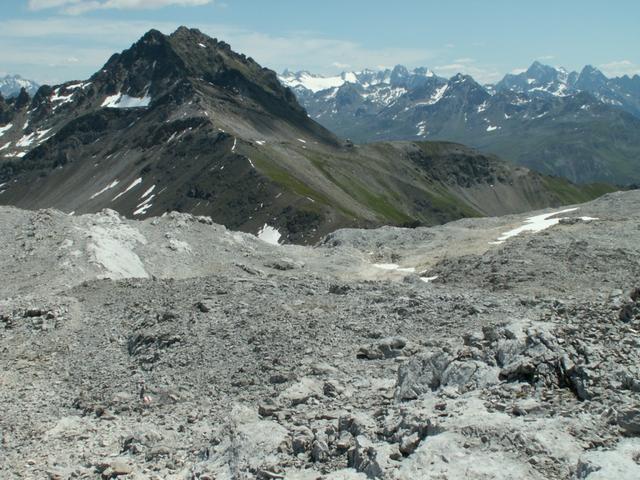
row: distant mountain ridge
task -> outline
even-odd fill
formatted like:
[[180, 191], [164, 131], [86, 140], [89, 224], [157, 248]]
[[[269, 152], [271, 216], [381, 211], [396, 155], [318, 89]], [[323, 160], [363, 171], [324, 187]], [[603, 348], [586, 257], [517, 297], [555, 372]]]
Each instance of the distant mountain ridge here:
[[[198, 30], [181, 27], [169, 36], [152, 29], [129, 48], [114, 55], [89, 79], [42, 87], [32, 97], [23, 89], [17, 97], [0, 100], [0, 203], [25, 208], [56, 208], [78, 215], [108, 208], [132, 218], [144, 218], [174, 211], [209, 217], [228, 227], [288, 242], [309, 243], [340, 227], [374, 227], [382, 225], [432, 225], [464, 217], [518, 212], [584, 201], [613, 189], [609, 186], [576, 186], [564, 180], [548, 177], [452, 142], [391, 142], [363, 145], [343, 141], [308, 116], [290, 89], [282, 86], [275, 73]], [[404, 71], [398, 69], [389, 81], [409, 84]], [[427, 88], [437, 78], [423, 73], [420, 88]]]
[[331, 78], [331, 87], [320, 89], [324, 78], [304, 72], [298, 73], [286, 72], [280, 76], [281, 83], [291, 87], [312, 118], [339, 135], [359, 142], [426, 139], [456, 141], [482, 149], [543, 172], [564, 176], [576, 182], [605, 181], [623, 184], [640, 183], [640, 75], [609, 79], [593, 67], [587, 66], [580, 72], [570, 72], [535, 62], [524, 73], [507, 75], [495, 85], [481, 85], [470, 76], [459, 74], [449, 79], [437, 76], [425, 67], [411, 71], [401, 66], [378, 72], [370, 71], [347, 73]]
[[4, 77], [0, 77], [0, 95], [6, 98], [17, 96], [23, 88], [26, 90], [29, 95], [33, 96], [40, 86], [35, 82], [24, 78], [19, 75], [5, 75]]

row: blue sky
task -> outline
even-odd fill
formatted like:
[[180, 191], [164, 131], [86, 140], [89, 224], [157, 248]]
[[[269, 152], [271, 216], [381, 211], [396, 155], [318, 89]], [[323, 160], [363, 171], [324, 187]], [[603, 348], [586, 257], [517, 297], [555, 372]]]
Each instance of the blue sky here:
[[251, 56], [265, 66], [281, 72], [285, 67], [324, 73], [393, 66], [400, 63], [409, 66], [427, 66], [446, 77], [462, 71], [484, 82], [496, 81], [506, 73], [523, 69], [535, 60], [576, 70], [587, 64], [598, 66], [609, 75], [640, 74], [640, 3], [636, 0], [565, 0], [526, 2], [518, 0], [451, 1], [411, 0], [325, 0], [321, 1], [265, 0], [3, 0], [0, 5], [0, 73], [18, 73], [41, 82], [53, 83], [87, 77], [102, 66], [111, 54], [127, 48], [146, 31], [154, 27], [168, 34], [180, 25], [192, 26], [229, 43], [236, 50]]

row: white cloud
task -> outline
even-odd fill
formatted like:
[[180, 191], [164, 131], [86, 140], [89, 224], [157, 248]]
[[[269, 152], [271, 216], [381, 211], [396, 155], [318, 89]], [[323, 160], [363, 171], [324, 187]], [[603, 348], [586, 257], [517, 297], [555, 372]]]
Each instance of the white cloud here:
[[599, 65], [600, 69], [608, 76], [611, 77], [627, 75], [631, 76], [636, 75], [640, 75], [640, 65], [636, 64], [629, 60], [621, 60], [617, 61], [614, 61], [604, 64]]
[[151, 9], [160, 8], [168, 6], [199, 6], [211, 3], [214, 0], [28, 0], [28, 8], [33, 11], [57, 8], [60, 12], [68, 14], [75, 15], [94, 10], [107, 9]]
[[[50, 82], [54, 79], [81, 79], [89, 76], [100, 68], [112, 54], [127, 48], [152, 27], [168, 34], [178, 27], [178, 23], [135, 20], [107, 20], [85, 17], [53, 16], [45, 19], [11, 20], [0, 21], [0, 64], [5, 69], [30, 75], [41, 82]], [[280, 72], [288, 67], [304, 69], [322, 74], [332, 74], [347, 67], [356, 70], [379, 65], [395, 65], [399, 63], [410, 66], [428, 65], [434, 57], [434, 52], [420, 48], [368, 48], [356, 42], [319, 36], [309, 32], [286, 32], [276, 35], [267, 34], [227, 25], [204, 23], [189, 26], [198, 28], [205, 33], [229, 43], [235, 51], [251, 56], [264, 66]], [[57, 69], [53, 75], [47, 65], [56, 65]], [[71, 64], [68, 60], [72, 56], [79, 61]]]
[[435, 73], [441, 76], [448, 77], [452, 76], [458, 73], [463, 73], [472, 76], [478, 83], [493, 83], [500, 80], [502, 78], [502, 74], [493, 68], [478, 66], [472, 58], [461, 58], [453, 61], [452, 63], [436, 66], [433, 69]]

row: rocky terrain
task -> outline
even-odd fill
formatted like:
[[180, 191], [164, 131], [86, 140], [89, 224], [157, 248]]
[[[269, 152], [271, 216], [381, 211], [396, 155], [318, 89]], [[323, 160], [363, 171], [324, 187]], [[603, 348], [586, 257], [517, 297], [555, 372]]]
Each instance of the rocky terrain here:
[[130, 218], [154, 217], [171, 211], [210, 216], [216, 223], [254, 234], [270, 226], [288, 242], [313, 243], [338, 228], [389, 225], [431, 225], [470, 216], [498, 215], [585, 201], [614, 189], [609, 186], [576, 186], [451, 142], [399, 142], [358, 145], [340, 139], [310, 118], [291, 90], [282, 86], [275, 73], [220, 41], [183, 26], [168, 36], [152, 29], [128, 49], [113, 55], [92, 78], [41, 87], [32, 98], [24, 89], [16, 98], [0, 99], [0, 204], [32, 209], [53, 207], [69, 213], [94, 213], [108, 207]]
[[635, 479], [640, 477], [640, 334], [640, 191], [610, 193], [592, 202], [559, 209], [499, 217], [466, 219], [431, 228], [346, 229], [333, 232], [313, 247], [269, 244], [249, 234], [229, 231], [205, 217], [175, 212], [142, 221], [128, 220], [110, 210], [75, 217], [56, 210], [25, 211], [12, 207], [0, 207], [1, 270], [5, 279], [0, 288], [0, 478], [69, 479], [367, 479]]

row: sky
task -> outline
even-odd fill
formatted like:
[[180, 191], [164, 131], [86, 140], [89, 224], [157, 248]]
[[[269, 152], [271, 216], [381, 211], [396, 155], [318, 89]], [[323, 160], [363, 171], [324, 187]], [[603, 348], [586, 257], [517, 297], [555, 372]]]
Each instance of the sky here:
[[230, 43], [234, 50], [251, 56], [264, 66], [280, 72], [286, 68], [328, 74], [349, 70], [392, 67], [400, 63], [410, 67], [425, 66], [447, 78], [459, 72], [470, 74], [483, 84], [497, 81], [506, 73], [522, 71], [535, 60], [577, 71], [587, 64], [597, 66], [609, 76], [640, 73], [640, 0], [539, 0], [532, 2], [517, 0], [457, 0], [453, 1], [409, 0], [178, 0], [1, 0], [0, 5], [0, 74], [13, 73], [48, 84], [86, 78], [99, 69], [113, 53], [126, 49], [152, 27], [169, 34], [180, 25], [198, 28], [207, 34]]

